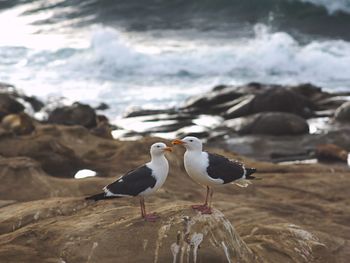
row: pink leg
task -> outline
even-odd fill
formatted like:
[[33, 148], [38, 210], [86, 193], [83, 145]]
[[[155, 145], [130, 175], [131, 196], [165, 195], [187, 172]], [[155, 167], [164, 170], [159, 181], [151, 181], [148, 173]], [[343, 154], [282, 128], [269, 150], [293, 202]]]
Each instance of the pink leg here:
[[207, 191], [205, 201], [206, 202], [202, 205], [192, 205], [192, 209], [200, 211], [202, 211], [202, 210], [207, 208], [208, 206], [208, 198], [210, 190], [210, 189], [207, 185]]
[[209, 189], [211, 190], [210, 193], [209, 206], [207, 206], [201, 210], [199, 211], [203, 214], [212, 214], [212, 208], [211, 210], [212, 205], [213, 189]]
[[145, 205], [144, 203], [144, 199], [142, 196], [140, 199], [141, 209], [141, 213], [142, 217], [146, 220], [144, 221], [152, 222], [154, 222], [160, 217], [158, 216], [154, 213], [147, 214], [146, 211]]

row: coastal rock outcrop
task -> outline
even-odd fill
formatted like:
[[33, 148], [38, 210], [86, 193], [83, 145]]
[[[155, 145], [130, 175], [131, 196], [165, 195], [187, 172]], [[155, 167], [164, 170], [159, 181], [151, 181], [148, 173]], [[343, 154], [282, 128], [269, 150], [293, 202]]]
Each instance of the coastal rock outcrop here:
[[338, 108], [337, 109], [335, 113], [335, 120], [342, 122], [350, 122], [350, 101], [344, 103]]
[[340, 161], [346, 163], [348, 159], [348, 156], [349, 152], [343, 148], [337, 145], [333, 144], [319, 144], [321, 145], [317, 145], [315, 154], [317, 158], [321, 161]]
[[250, 248], [223, 214], [216, 209], [212, 215], [202, 215], [185, 206], [168, 205], [156, 210], [162, 218], [155, 223], [147, 223], [140, 218], [137, 210], [128, 208], [124, 202], [119, 202], [119, 207], [110, 202], [90, 204], [82, 200], [69, 198], [59, 199], [55, 198], [33, 202], [29, 206], [25, 203], [16, 204], [2, 208], [0, 219], [0, 258], [5, 262], [31, 262], [35, 259], [40, 258], [40, 262], [86, 262], [93, 263], [101, 262], [105, 263], [126, 262], [134, 263], [143, 262], [238, 262], [248, 263], [259, 262], [279, 263], [284, 262], [323, 262], [316, 259], [322, 258], [328, 260], [333, 260], [332, 255], [325, 245], [314, 235], [296, 225], [279, 224], [273, 223], [268, 226], [256, 225], [245, 238], [249, 243], [254, 244]]
[[18, 113], [23, 111], [25, 107], [11, 96], [12, 95], [6, 94], [1, 94], [0, 92], [0, 120], [5, 116], [8, 114], [14, 113]]
[[276, 112], [266, 112], [262, 113], [259, 113], [248, 116], [225, 121], [222, 126], [227, 127], [231, 129], [240, 134], [257, 134], [280, 135], [291, 135], [304, 134], [309, 132], [308, 123], [302, 118], [296, 115], [288, 113]]
[[312, 103], [305, 97], [299, 94], [292, 90], [284, 88], [279, 87], [275, 87], [266, 90], [256, 95], [252, 98], [248, 97], [247, 100], [249, 101], [244, 101], [232, 107], [224, 114], [227, 119], [240, 117], [256, 113], [273, 111], [278, 112], [283, 112], [292, 113], [304, 117], [308, 117], [312, 116], [313, 112], [312, 107]]
[[87, 128], [91, 128], [96, 127], [96, 114], [94, 109], [88, 105], [76, 102], [70, 106], [68, 106], [57, 108], [50, 112], [48, 118], [48, 123], [60, 124], [67, 125], [79, 125], [83, 126]]

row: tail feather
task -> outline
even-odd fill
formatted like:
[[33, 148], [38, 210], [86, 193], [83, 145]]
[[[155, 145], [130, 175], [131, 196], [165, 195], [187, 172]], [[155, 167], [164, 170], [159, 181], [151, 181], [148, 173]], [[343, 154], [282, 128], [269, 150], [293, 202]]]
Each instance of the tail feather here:
[[104, 192], [102, 193], [96, 194], [85, 198], [85, 200], [92, 200], [97, 201], [107, 199], [121, 198], [117, 196], [106, 196]]
[[251, 180], [258, 179], [260, 178], [257, 178], [254, 176], [251, 175], [257, 171], [257, 169], [253, 168], [246, 168], [246, 179]]

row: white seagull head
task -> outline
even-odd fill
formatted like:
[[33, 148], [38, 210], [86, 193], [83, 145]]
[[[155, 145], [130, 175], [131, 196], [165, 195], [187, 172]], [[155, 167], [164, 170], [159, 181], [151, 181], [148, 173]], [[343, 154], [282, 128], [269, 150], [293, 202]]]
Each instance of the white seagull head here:
[[155, 156], [164, 155], [164, 154], [166, 151], [171, 152], [172, 150], [172, 148], [167, 146], [166, 144], [159, 142], [152, 144], [150, 150], [151, 156]]
[[198, 151], [202, 151], [202, 142], [198, 138], [191, 136], [187, 136], [181, 140], [177, 139], [172, 142], [172, 144], [177, 145], [183, 145], [187, 150]]

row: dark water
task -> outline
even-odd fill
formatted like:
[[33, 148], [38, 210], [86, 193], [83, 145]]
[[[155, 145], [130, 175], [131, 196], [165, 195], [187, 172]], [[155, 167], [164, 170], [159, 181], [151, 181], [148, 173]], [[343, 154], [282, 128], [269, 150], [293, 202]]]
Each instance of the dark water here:
[[54, 14], [46, 19], [40, 19], [34, 24], [52, 24], [75, 19], [74, 26], [85, 26], [86, 24], [99, 23], [122, 26], [128, 30], [143, 31], [153, 29], [178, 29], [195, 28], [202, 31], [211, 30], [240, 30], [239, 26], [244, 27], [258, 23], [269, 23], [276, 30], [282, 30], [289, 33], [349, 39], [350, 35], [350, 1], [344, 0], [238, 0], [163, 0], [93, 0], [83, 1], [75, 0], [53, 1], [38, 1], [2, 0], [0, 4], [1, 9], [10, 8], [14, 6], [29, 3], [36, 4], [22, 14], [32, 14], [45, 11], [55, 10]]

